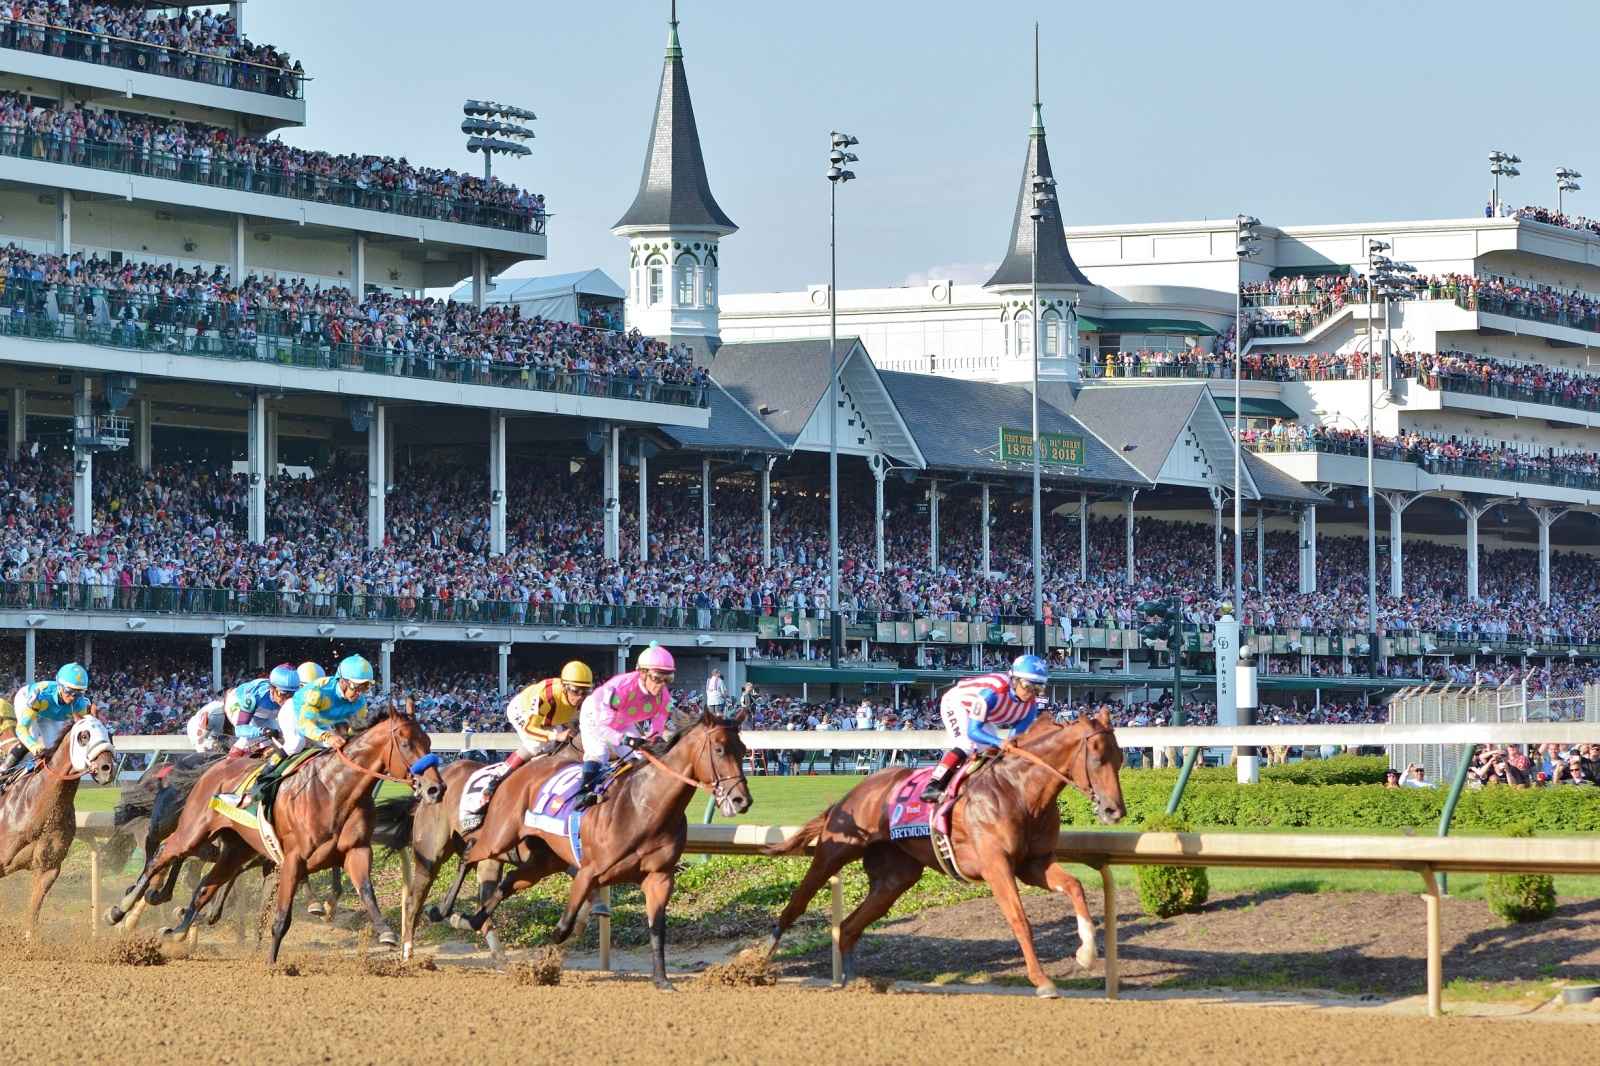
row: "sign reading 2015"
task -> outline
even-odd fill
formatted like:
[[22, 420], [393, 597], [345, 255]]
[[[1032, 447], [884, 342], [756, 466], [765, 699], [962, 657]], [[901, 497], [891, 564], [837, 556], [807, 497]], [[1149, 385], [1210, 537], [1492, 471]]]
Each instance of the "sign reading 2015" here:
[[[1072, 467], [1082, 467], [1084, 463], [1084, 440], [1079, 436], [1055, 433], [1040, 433], [1040, 461], [1042, 465]], [[999, 429], [999, 456], [1002, 462], [1033, 463], [1032, 435], [1029, 431], [1005, 427]]]

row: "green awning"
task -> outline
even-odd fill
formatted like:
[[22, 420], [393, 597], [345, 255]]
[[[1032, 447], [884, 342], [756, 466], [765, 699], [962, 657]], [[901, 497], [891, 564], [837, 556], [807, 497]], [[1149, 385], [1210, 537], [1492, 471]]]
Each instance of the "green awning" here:
[[[1241, 416], [1246, 417], [1275, 418], [1298, 420], [1299, 415], [1293, 408], [1277, 399], [1243, 397], [1241, 401]], [[1214, 395], [1212, 395], [1219, 409], [1224, 416], [1233, 416], [1233, 397]]]
[[1312, 265], [1280, 267], [1274, 268], [1269, 275], [1274, 278], [1287, 277], [1308, 277], [1338, 275], [1347, 275], [1351, 273], [1351, 267], [1347, 265], [1335, 264], [1314, 264]]
[[[1097, 332], [1128, 334], [1150, 334], [1196, 336], [1214, 336], [1218, 334], [1217, 330], [1197, 321], [1144, 318], [1132, 319], [1110, 319], [1096, 320]], [[1080, 316], [1080, 329], [1086, 329], [1082, 324], [1084, 320]]]
[[1104, 325], [1103, 320], [1096, 319], [1082, 315], [1078, 315], [1078, 323], [1080, 332], [1091, 332], [1098, 333], [1104, 331]]

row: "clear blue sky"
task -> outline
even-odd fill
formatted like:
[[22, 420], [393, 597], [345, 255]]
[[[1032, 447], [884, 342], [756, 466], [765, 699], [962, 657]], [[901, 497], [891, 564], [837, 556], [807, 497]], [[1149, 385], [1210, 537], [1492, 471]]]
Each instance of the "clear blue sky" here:
[[[826, 135], [835, 125], [861, 138], [859, 180], [841, 191], [841, 287], [896, 284], [931, 273], [971, 280], [1003, 253], [1029, 124], [1031, 24], [1042, 22], [1045, 119], [1069, 225], [1229, 217], [1243, 209], [1277, 225], [1479, 214], [1487, 195], [1486, 151], [1498, 146], [1521, 154], [1523, 175], [1506, 187], [1509, 202], [1555, 203], [1552, 169], [1563, 164], [1587, 173], [1589, 189], [1568, 197], [1568, 212], [1600, 215], [1600, 144], [1594, 136], [1592, 43], [1600, 30], [1600, 7], [1577, 2], [1263, 3], [1062, 3], [934, 0], [680, 0], [682, 44], [713, 190], [742, 230], [723, 243], [724, 292], [794, 288], [826, 278]], [[607, 229], [630, 203], [639, 177], [665, 40], [666, 0], [589, 2], [272, 0], [245, 5], [247, 34], [289, 49], [311, 75], [308, 128], [284, 134], [293, 143], [329, 149], [403, 153], [417, 162], [477, 168], [458, 129], [464, 97], [486, 97], [530, 107], [540, 115], [532, 158], [497, 165], [506, 177], [546, 195], [553, 214], [549, 260], [530, 274], [598, 267], [621, 279], [625, 244]]]

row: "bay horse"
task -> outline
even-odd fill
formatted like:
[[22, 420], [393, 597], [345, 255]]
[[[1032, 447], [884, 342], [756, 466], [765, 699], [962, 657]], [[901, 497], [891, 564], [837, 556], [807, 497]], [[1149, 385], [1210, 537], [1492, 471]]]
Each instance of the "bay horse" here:
[[[427, 734], [412, 715], [392, 709], [377, 715], [367, 727], [329, 752], [319, 753], [282, 783], [273, 808], [272, 823], [282, 851], [268, 964], [275, 963], [290, 924], [294, 894], [309, 873], [341, 864], [357, 890], [381, 943], [393, 947], [398, 941], [379, 910], [370, 879], [374, 778], [409, 783], [425, 803], [438, 802], [444, 790]], [[197, 914], [254, 859], [272, 857], [258, 830], [246, 828], [210, 808], [209, 801], [216, 793], [235, 790], [259, 759], [235, 758], [210, 767], [188, 795], [177, 829], [166, 838], [122, 899], [105, 913], [107, 923], [115, 926], [156, 877], [169, 866], [195, 854], [215, 839], [222, 846], [220, 855], [197, 888], [178, 927], [162, 932], [176, 936], [185, 933]]]
[[61, 865], [76, 835], [75, 797], [81, 778], [88, 775], [99, 784], [110, 784], [114, 775], [114, 755], [111, 736], [103, 723], [91, 714], [73, 721], [51, 750], [41, 754], [42, 765], [24, 776], [14, 777], [0, 798], [0, 878], [30, 866], [34, 874], [24, 935], [32, 937], [44, 898], [59, 876]]
[[[657, 752], [648, 747], [637, 750], [644, 764], [628, 770], [605, 791], [600, 801], [584, 813], [580, 826], [581, 862], [568, 838], [527, 827], [523, 817], [548, 779], [576, 762], [554, 758], [534, 759], [516, 772], [517, 803], [492, 802], [484, 824], [476, 833], [461, 861], [466, 865], [502, 856], [524, 846], [511, 870], [485, 892], [474, 915], [450, 914], [449, 923], [456, 928], [480, 931], [503, 899], [553, 874], [576, 866], [566, 908], [553, 933], [556, 944], [571, 937], [581, 912], [597, 888], [618, 884], [639, 884], [643, 890], [652, 951], [652, 977], [657, 989], [672, 991], [665, 964], [666, 912], [687, 835], [686, 808], [698, 788], [709, 792], [724, 816], [731, 817], [748, 810], [752, 802], [742, 769], [745, 748], [739, 737], [740, 718], [722, 719], [707, 712], [673, 734]], [[501, 791], [514, 786], [508, 778]]]
[[[950, 813], [950, 840], [957, 870], [988, 885], [1018, 942], [1037, 996], [1054, 998], [1059, 993], [1039, 963], [1016, 881], [1066, 895], [1073, 905], [1082, 941], [1076, 960], [1086, 969], [1096, 957], [1094, 928], [1080, 882], [1054, 861], [1061, 820], [1056, 797], [1068, 783], [1089, 797], [1102, 824], [1116, 824], [1125, 813], [1118, 775], [1123, 757], [1111, 727], [1108, 707], [1065, 726], [1043, 717], [1001, 747], [1001, 756], [969, 775]], [[782, 843], [762, 849], [770, 856], [793, 855], [814, 846], [812, 864], [775, 923], [768, 956], [818, 892], [841, 868], [861, 858], [870, 883], [867, 897], [842, 922], [839, 935], [844, 984], [854, 977], [854, 950], [866, 927], [878, 919], [937, 861], [929, 836], [890, 840], [889, 822], [895, 794], [912, 770], [900, 768], [875, 772]]]

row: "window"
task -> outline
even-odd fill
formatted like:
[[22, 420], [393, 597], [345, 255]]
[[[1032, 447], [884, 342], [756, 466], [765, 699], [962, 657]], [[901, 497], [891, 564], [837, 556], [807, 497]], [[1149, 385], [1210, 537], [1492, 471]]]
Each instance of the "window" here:
[[1020, 312], [1016, 318], [1016, 323], [1018, 346], [1017, 351], [1020, 356], [1031, 356], [1033, 351], [1033, 318], [1030, 312]]
[[707, 307], [715, 307], [716, 303], [715, 292], [716, 280], [716, 267], [709, 262], [702, 270], [703, 304]]
[[1061, 352], [1061, 322], [1060, 317], [1056, 312], [1047, 310], [1043, 317], [1043, 355], [1047, 358], [1060, 356]]
[[676, 262], [677, 295], [676, 304], [681, 307], [694, 307], [697, 303], [697, 263], [691, 255], [683, 255]]
[[646, 266], [647, 280], [647, 306], [658, 306], [665, 301], [665, 264], [663, 260], [657, 258], [649, 261]]

